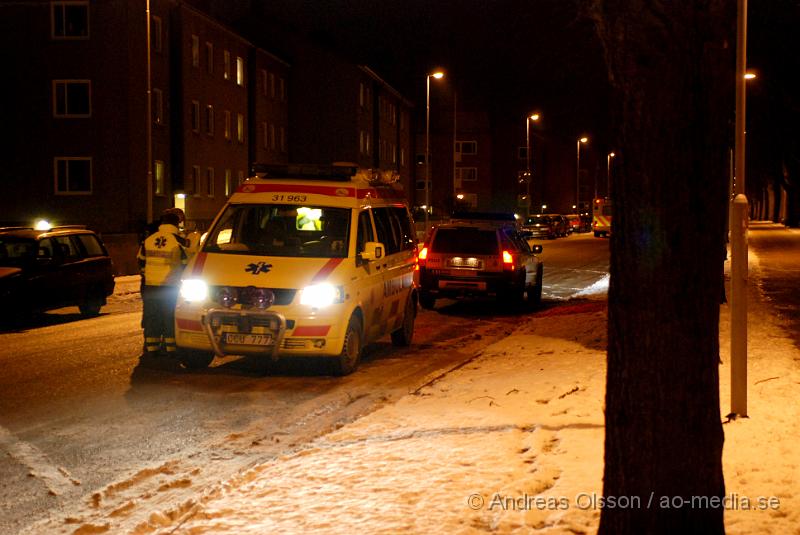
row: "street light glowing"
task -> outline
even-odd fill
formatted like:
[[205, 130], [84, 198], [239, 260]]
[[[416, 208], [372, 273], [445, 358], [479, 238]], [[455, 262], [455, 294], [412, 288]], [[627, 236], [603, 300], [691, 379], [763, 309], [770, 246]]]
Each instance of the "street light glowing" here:
[[456, 195], [457, 199], [462, 200], [464, 199], [464, 195], [462, 194], [458, 194]]
[[616, 153], [613, 152], [609, 153], [609, 157], [613, 158], [614, 156], [615, 158], [615, 154]]
[[529, 118], [530, 120], [535, 121], [539, 120], [540, 116], [541, 115], [534, 113], [536, 114], [532, 114]]
[[756, 78], [756, 74], [754, 73], [745, 73], [744, 78], [747, 80], [754, 79]]
[[432, 73], [430, 76], [436, 79], [440, 79], [443, 78], [444, 74], [443, 72], [439, 71]]
[[588, 138], [586, 137], [582, 137], [578, 140], [582, 143], [586, 143], [588, 142]]

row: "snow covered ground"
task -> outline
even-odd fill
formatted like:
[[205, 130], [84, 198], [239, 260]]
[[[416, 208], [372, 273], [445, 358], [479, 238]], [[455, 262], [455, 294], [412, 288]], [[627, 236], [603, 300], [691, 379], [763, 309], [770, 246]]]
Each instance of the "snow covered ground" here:
[[[300, 449], [253, 467], [232, 479], [218, 483], [178, 507], [151, 512], [147, 520], [127, 531], [135, 533], [242, 534], [285, 533], [472, 533], [490, 531], [500, 533], [595, 533], [600, 512], [597, 500], [602, 495], [606, 322], [605, 286], [601, 283], [596, 294], [583, 295], [525, 319], [511, 336], [486, 348], [478, 357], [422, 389], [315, 440]], [[749, 418], [725, 423], [724, 471], [731, 505], [725, 516], [727, 533], [799, 533], [800, 517], [800, 450], [794, 446], [800, 434], [800, 352], [787, 337], [759, 295], [757, 258], [751, 254], [754, 280], [750, 295]], [[723, 305], [721, 319], [721, 418], [729, 412], [729, 310]], [[116, 532], [113, 518], [106, 524], [81, 525], [73, 520], [67, 528], [74, 533]], [[754, 508], [762, 496], [764, 509], [742, 509], [747, 499]]]

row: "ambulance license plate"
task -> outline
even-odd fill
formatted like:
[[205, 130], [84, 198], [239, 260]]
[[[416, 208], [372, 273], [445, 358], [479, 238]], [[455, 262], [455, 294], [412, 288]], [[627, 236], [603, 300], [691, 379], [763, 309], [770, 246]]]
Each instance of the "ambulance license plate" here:
[[229, 333], [225, 333], [224, 341], [226, 344], [239, 345], [247, 345], [266, 346], [272, 344], [272, 336], [268, 334], [249, 334]]

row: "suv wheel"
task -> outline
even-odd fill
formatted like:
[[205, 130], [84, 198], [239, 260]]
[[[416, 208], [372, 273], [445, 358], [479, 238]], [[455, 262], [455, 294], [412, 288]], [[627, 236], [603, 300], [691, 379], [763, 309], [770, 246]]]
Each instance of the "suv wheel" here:
[[415, 302], [412, 295], [410, 293], [406, 303], [402, 324], [400, 328], [391, 333], [391, 338], [393, 345], [397, 346], [406, 347], [410, 345], [413, 337], [416, 312]]
[[178, 359], [185, 368], [190, 369], [203, 369], [208, 367], [214, 359], [214, 353], [206, 351], [184, 349], [178, 348]]
[[99, 315], [101, 309], [104, 303], [104, 297], [103, 293], [96, 289], [92, 289], [87, 291], [85, 300], [79, 304], [79, 309], [81, 314], [86, 317], [93, 317]]
[[428, 310], [433, 310], [435, 307], [436, 298], [433, 295], [426, 291], [421, 291], [419, 299], [421, 307]]
[[536, 282], [535, 286], [528, 288], [527, 293], [528, 304], [532, 306], [538, 306], [541, 304], [543, 281], [543, 267], [540, 263], [537, 268]]
[[362, 344], [361, 323], [357, 316], [352, 316], [348, 324], [342, 350], [335, 363], [334, 374], [340, 376], [349, 375], [355, 371], [360, 360], [362, 349]]

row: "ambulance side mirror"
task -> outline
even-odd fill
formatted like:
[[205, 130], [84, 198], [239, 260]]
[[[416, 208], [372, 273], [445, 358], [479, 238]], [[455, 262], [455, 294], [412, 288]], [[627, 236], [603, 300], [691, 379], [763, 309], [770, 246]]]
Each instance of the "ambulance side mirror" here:
[[383, 257], [384, 247], [382, 243], [378, 242], [365, 242], [364, 249], [361, 253], [362, 260], [369, 261], [373, 261], [379, 259]]

